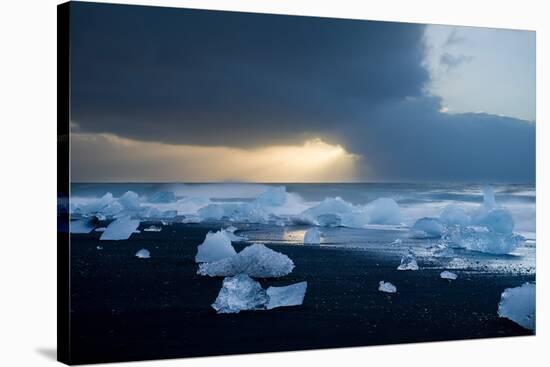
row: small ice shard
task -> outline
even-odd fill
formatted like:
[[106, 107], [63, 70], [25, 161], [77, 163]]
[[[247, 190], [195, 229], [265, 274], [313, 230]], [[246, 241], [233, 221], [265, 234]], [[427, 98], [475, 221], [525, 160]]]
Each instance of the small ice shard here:
[[389, 293], [396, 293], [397, 289], [396, 286], [389, 282], [381, 281], [380, 280], [378, 290], [382, 292]]
[[150, 252], [146, 249], [140, 249], [135, 255], [135, 257], [144, 259], [149, 258], [150, 258]]
[[412, 228], [412, 238], [439, 238], [445, 233], [445, 228], [442, 222], [435, 218], [431, 218], [425, 217], [420, 219], [415, 222]]
[[415, 271], [419, 269], [416, 258], [413, 252], [409, 250], [408, 254], [402, 257], [400, 265], [397, 268], [397, 270], [408, 270]]
[[97, 248], [95, 249], [99, 250], [103, 250], [103, 247], [99, 245], [95, 247]]
[[272, 250], [262, 244], [253, 244], [245, 248], [237, 254], [214, 262], [200, 264], [197, 274], [206, 275], [213, 277], [218, 276], [233, 276], [237, 274], [246, 274], [252, 277], [261, 278], [281, 277], [290, 273], [294, 267], [293, 261], [287, 256], [281, 253]]
[[269, 300], [266, 306], [267, 310], [279, 307], [294, 306], [301, 305], [303, 302], [307, 288], [307, 282], [304, 281], [287, 286], [279, 287], [274, 287], [272, 286], [267, 289], [267, 295]]
[[214, 303], [211, 305], [218, 314], [227, 313], [238, 313], [244, 310], [259, 310], [264, 309], [268, 299], [266, 291], [261, 287], [260, 283], [252, 279], [247, 274], [239, 274], [232, 277], [224, 278], [222, 287]]
[[455, 280], [457, 279], [457, 274], [454, 273], [449, 271], [444, 271], [440, 273], [440, 276], [442, 279]]
[[160, 232], [162, 229], [162, 227], [159, 227], [157, 226], [152, 225], [148, 227], [143, 229], [146, 232]]
[[281, 206], [285, 204], [287, 200], [287, 195], [285, 186], [280, 186], [271, 188], [261, 194], [256, 198], [255, 202], [263, 206]]
[[140, 221], [132, 219], [128, 216], [117, 219], [109, 224], [106, 229], [101, 235], [100, 240], [125, 240], [129, 238], [134, 231], [139, 227]]
[[321, 240], [321, 233], [315, 228], [310, 228], [305, 232], [304, 237], [303, 243], [309, 245], [319, 245]]
[[70, 233], [77, 234], [85, 234], [89, 233], [93, 231], [96, 223], [97, 223], [97, 219], [96, 221], [95, 218], [84, 218], [79, 220], [71, 221], [70, 224]]
[[99, 227], [94, 230], [96, 232], [104, 232], [106, 229], [106, 227]]
[[497, 209], [490, 212], [486, 215], [481, 218], [478, 223], [498, 233], [503, 234], [512, 234], [514, 227], [514, 221], [509, 211], [505, 209]]
[[505, 289], [501, 296], [501, 299], [498, 308], [498, 313], [499, 317], [507, 318], [527, 329], [534, 331], [536, 326], [536, 286], [532, 283], [525, 283], [519, 287]]
[[126, 193], [121, 196], [118, 200], [119, 203], [127, 210], [135, 210], [139, 209], [140, 205], [139, 197], [135, 192], [131, 191], [127, 191]]
[[237, 254], [231, 243], [226, 231], [221, 230], [214, 233], [210, 232], [207, 233], [204, 242], [197, 247], [197, 253], [195, 259], [196, 262], [215, 262], [234, 255]]
[[154, 203], [171, 203], [176, 201], [176, 197], [174, 193], [169, 191], [160, 191], [155, 193], [149, 197], [149, 202]]
[[453, 225], [466, 226], [470, 224], [471, 220], [470, 216], [461, 208], [455, 205], [450, 205], [446, 206], [442, 213], [441, 213], [439, 218], [444, 224], [449, 225]]

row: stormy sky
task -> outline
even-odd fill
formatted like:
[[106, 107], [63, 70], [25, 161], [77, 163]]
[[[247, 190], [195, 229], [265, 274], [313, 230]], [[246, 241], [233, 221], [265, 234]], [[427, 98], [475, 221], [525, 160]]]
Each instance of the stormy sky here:
[[534, 36], [532, 32], [258, 14], [83, 3], [71, 3], [71, 71], [72, 181], [262, 181], [266, 182], [327, 181], [416, 181], [535, 182]]

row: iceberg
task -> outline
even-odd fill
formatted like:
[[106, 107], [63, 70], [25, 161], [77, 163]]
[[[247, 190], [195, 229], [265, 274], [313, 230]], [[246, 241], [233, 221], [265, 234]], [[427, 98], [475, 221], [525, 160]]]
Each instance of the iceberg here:
[[227, 231], [221, 230], [214, 233], [210, 232], [207, 233], [204, 242], [197, 247], [197, 253], [195, 259], [196, 263], [205, 262], [215, 262], [234, 255], [236, 254], [236, 250], [232, 247], [231, 242], [227, 235]]
[[162, 229], [162, 227], [159, 227], [157, 226], [152, 225], [148, 227], [143, 229], [146, 232], [160, 232]]
[[89, 233], [93, 231], [97, 222], [98, 221], [94, 218], [84, 218], [79, 220], [71, 221], [70, 224], [70, 233], [77, 234], [85, 234]]
[[382, 292], [389, 293], [396, 293], [397, 289], [396, 286], [389, 282], [381, 281], [380, 280], [378, 290]]
[[222, 287], [215, 301], [211, 306], [218, 314], [227, 313], [238, 313], [244, 310], [259, 310], [264, 309], [268, 299], [266, 291], [261, 287], [260, 283], [252, 279], [247, 274], [239, 274], [232, 277], [224, 278]]
[[287, 200], [287, 195], [285, 186], [279, 186], [275, 187], [269, 189], [258, 196], [255, 201], [258, 204], [262, 206], [269, 206], [274, 207], [281, 206], [285, 204]]
[[140, 203], [138, 195], [135, 192], [131, 191], [127, 191], [126, 193], [121, 196], [118, 200], [119, 203], [127, 210], [138, 210], [140, 207]]
[[416, 238], [440, 238], [445, 232], [445, 227], [439, 219], [425, 217], [420, 219], [415, 222], [412, 228], [412, 232], [411, 237]]
[[443, 279], [452, 280], [456, 280], [457, 278], [457, 274], [454, 273], [449, 271], [444, 271], [440, 273], [440, 277]]
[[408, 270], [415, 271], [419, 269], [416, 258], [413, 252], [409, 250], [408, 254], [402, 257], [400, 265], [397, 268], [397, 270]]
[[439, 218], [443, 223], [447, 225], [451, 225], [466, 226], [470, 224], [471, 220], [470, 216], [466, 212], [466, 211], [459, 207], [455, 205], [447, 205], [444, 209]]
[[139, 227], [140, 221], [131, 219], [128, 215], [117, 219], [110, 223], [102, 234], [99, 240], [125, 240], [129, 238], [134, 231]]
[[140, 249], [135, 255], [135, 257], [143, 259], [150, 258], [150, 252], [146, 249]]
[[449, 238], [450, 243], [458, 247], [467, 249], [473, 251], [495, 254], [508, 254], [512, 252], [517, 248], [524, 244], [525, 238], [518, 234], [501, 234], [485, 227], [474, 226], [470, 226], [465, 228], [460, 228], [451, 232]]
[[150, 196], [148, 200], [151, 203], [171, 203], [176, 201], [176, 197], [174, 193], [169, 191], [159, 191]]
[[276, 287], [270, 286], [267, 290], [268, 301], [266, 305], [266, 309], [272, 309], [278, 307], [294, 306], [301, 305], [303, 302], [307, 288], [307, 282], [303, 281], [305, 282], [301, 282], [287, 286], [280, 287]]
[[289, 274], [294, 269], [294, 263], [289, 257], [281, 253], [272, 250], [261, 244], [253, 244], [245, 248], [237, 254], [217, 261], [200, 264], [197, 274], [206, 275], [213, 277], [218, 276], [233, 276], [239, 274], [245, 274], [257, 278], [263, 278], [280, 277]]
[[498, 313], [499, 317], [508, 318], [528, 330], [535, 331], [536, 325], [536, 286], [532, 283], [525, 283], [519, 287], [505, 289], [501, 296], [501, 299], [498, 308]]
[[305, 232], [304, 237], [303, 243], [305, 244], [312, 245], [319, 245], [320, 243], [321, 237], [321, 233], [315, 228], [310, 228]]

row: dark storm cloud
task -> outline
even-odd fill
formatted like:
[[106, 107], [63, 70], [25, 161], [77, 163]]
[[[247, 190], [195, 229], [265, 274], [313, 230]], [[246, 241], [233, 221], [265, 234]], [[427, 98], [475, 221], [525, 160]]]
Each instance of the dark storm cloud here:
[[190, 10], [164, 8], [73, 3], [71, 16], [72, 118], [83, 132], [107, 132], [134, 139], [179, 144], [215, 145], [249, 147], [271, 144], [301, 143], [307, 137], [317, 137], [343, 144], [347, 150], [362, 156], [366, 165], [365, 179], [461, 179], [534, 180], [534, 126], [518, 120], [475, 114], [449, 115], [440, 113], [440, 101], [423, 93], [430, 76], [423, 65], [424, 48], [422, 42], [424, 29], [422, 25]]

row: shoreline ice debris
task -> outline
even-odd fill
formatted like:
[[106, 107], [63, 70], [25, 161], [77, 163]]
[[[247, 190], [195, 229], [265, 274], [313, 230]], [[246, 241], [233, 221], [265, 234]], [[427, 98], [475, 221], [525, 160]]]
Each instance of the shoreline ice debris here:
[[389, 293], [396, 293], [397, 289], [396, 286], [389, 282], [381, 281], [380, 280], [378, 290], [382, 292]]
[[140, 207], [140, 202], [139, 197], [135, 192], [131, 191], [127, 191], [126, 193], [121, 196], [118, 200], [118, 201], [125, 209], [130, 210], [138, 210]]
[[499, 317], [507, 318], [512, 321], [529, 330], [535, 331], [536, 325], [536, 286], [532, 283], [525, 283], [519, 287], [505, 289], [501, 296], [498, 308], [498, 313]]
[[194, 260], [198, 263], [209, 262], [215, 262], [228, 257], [234, 256], [236, 252], [231, 243], [226, 231], [221, 230], [214, 233], [209, 231], [206, 235], [204, 240], [197, 248], [197, 253]]
[[439, 218], [443, 223], [447, 225], [451, 225], [466, 226], [470, 224], [471, 220], [470, 216], [466, 212], [466, 211], [455, 205], [451, 204], [446, 206], [440, 215]]
[[262, 288], [261, 284], [245, 274], [239, 274], [231, 277], [226, 277], [223, 281], [222, 287], [215, 301], [211, 306], [218, 314], [231, 313], [236, 313], [247, 310], [267, 310], [279, 307], [293, 306], [302, 305], [307, 287], [307, 282], [302, 282], [287, 286], [281, 287], [269, 287], [267, 291]]
[[230, 226], [224, 229], [226, 235], [230, 240], [232, 242], [243, 242], [248, 240], [248, 238], [247, 237], [234, 234], [234, 232], [238, 230], [237, 228], [233, 226]]
[[408, 270], [415, 271], [419, 269], [415, 255], [412, 251], [409, 251], [408, 254], [402, 257], [400, 265], [396, 268], [399, 270], [403, 271]]
[[218, 314], [225, 313], [238, 313], [244, 310], [259, 310], [264, 308], [268, 298], [266, 291], [261, 287], [260, 283], [254, 280], [245, 274], [239, 274], [232, 277], [228, 277], [223, 280], [222, 287], [214, 303], [211, 305]]
[[445, 227], [440, 220], [435, 218], [424, 217], [417, 220], [414, 224], [412, 228], [411, 237], [420, 239], [427, 238], [440, 238], [444, 235], [445, 231]]
[[358, 206], [351, 204], [339, 197], [326, 198], [320, 203], [302, 212], [300, 216], [307, 222], [321, 226], [329, 226], [327, 227], [341, 226], [355, 228], [361, 228], [367, 225], [374, 224], [384, 225], [399, 224], [401, 221], [401, 214], [398, 204], [392, 198], [379, 198], [370, 202], [363, 206]]
[[296, 306], [302, 304], [304, 299], [307, 288], [307, 281], [296, 283], [288, 286], [276, 287], [270, 286], [267, 290], [268, 301], [266, 305], [266, 309], [271, 309], [279, 307]]
[[84, 218], [82, 219], [77, 220], [73, 221], [70, 221], [70, 233], [77, 234], [87, 234], [93, 231], [95, 227], [96, 222], [95, 218]]
[[162, 229], [162, 227], [152, 225], [148, 227], [143, 229], [146, 232], [160, 232]]
[[294, 263], [288, 256], [270, 249], [262, 244], [253, 244], [245, 248], [237, 254], [214, 262], [208, 262], [200, 264], [197, 274], [206, 275], [213, 277], [220, 276], [233, 276], [239, 274], [245, 274], [257, 278], [265, 278], [280, 277], [289, 274], [294, 268]]
[[141, 221], [133, 219], [129, 216], [125, 216], [117, 219], [110, 223], [102, 234], [99, 240], [125, 240], [129, 238], [137, 229]]
[[135, 257], [139, 258], [144, 259], [150, 258], [150, 252], [146, 249], [140, 249], [135, 255]]
[[321, 238], [321, 234], [315, 227], [309, 229], [305, 232], [304, 237], [303, 243], [307, 245], [320, 245]]
[[449, 271], [444, 271], [440, 273], [440, 277], [443, 279], [452, 280], [456, 280], [457, 278], [457, 274]]

